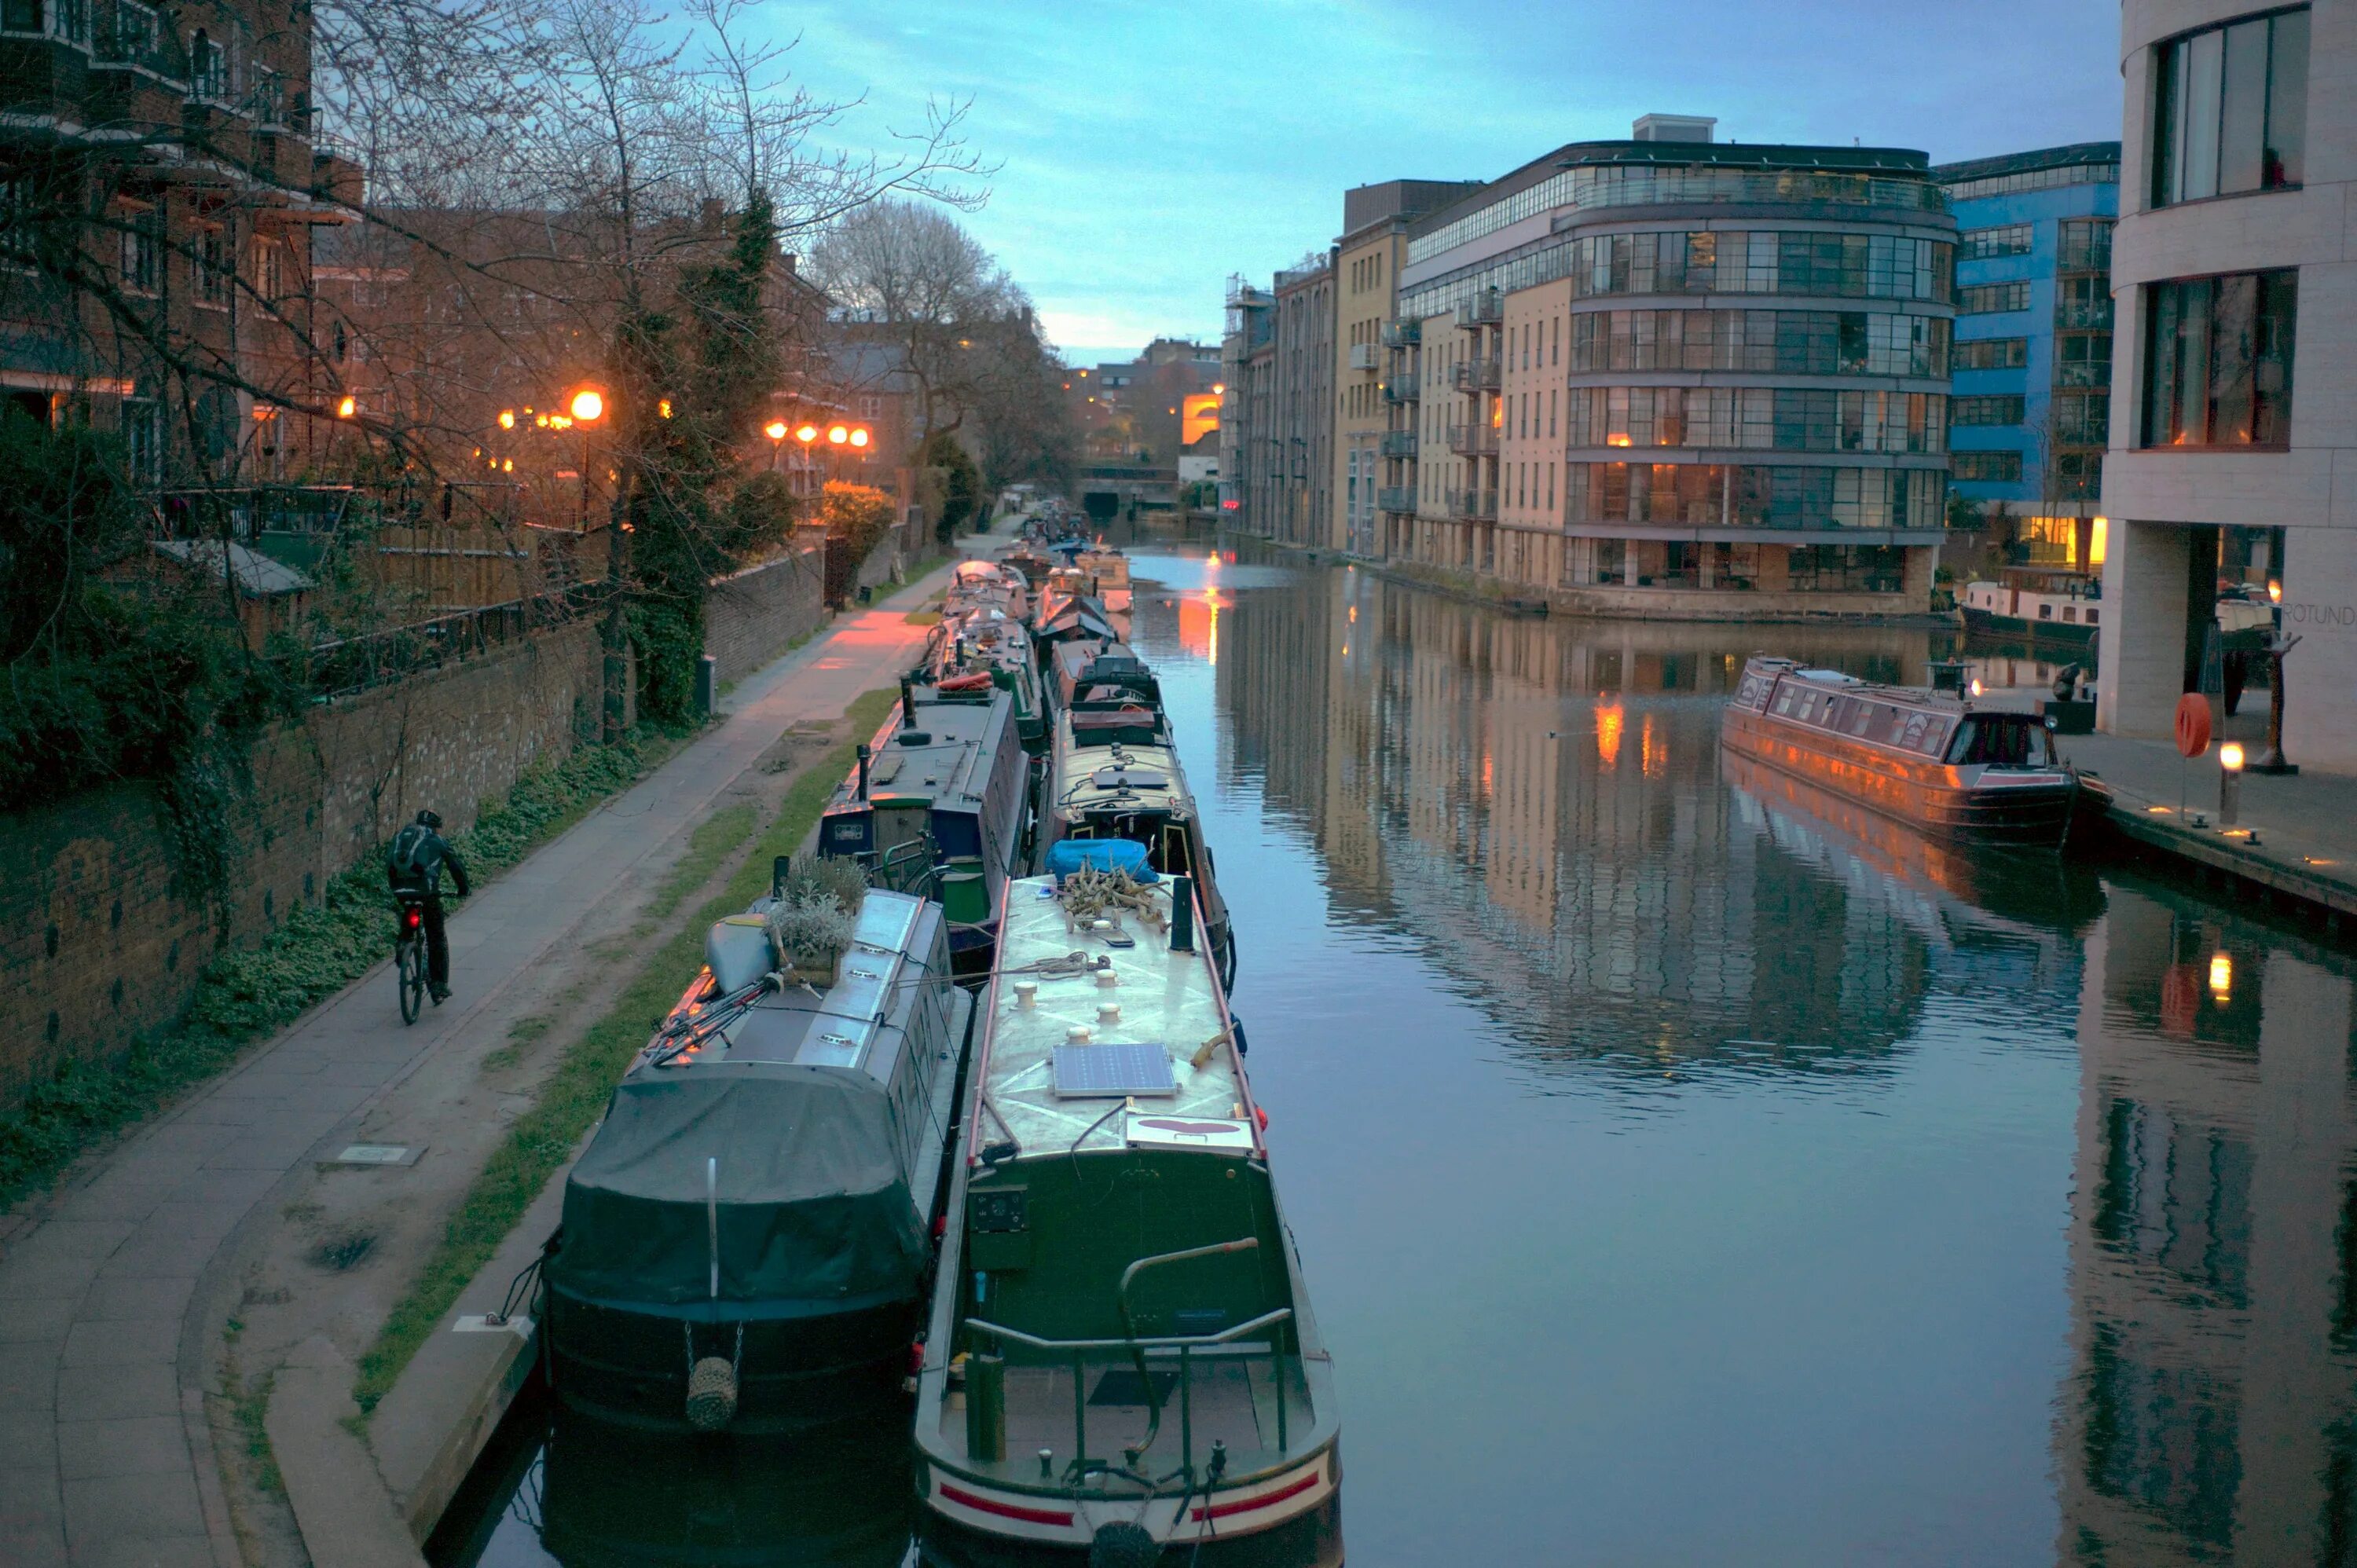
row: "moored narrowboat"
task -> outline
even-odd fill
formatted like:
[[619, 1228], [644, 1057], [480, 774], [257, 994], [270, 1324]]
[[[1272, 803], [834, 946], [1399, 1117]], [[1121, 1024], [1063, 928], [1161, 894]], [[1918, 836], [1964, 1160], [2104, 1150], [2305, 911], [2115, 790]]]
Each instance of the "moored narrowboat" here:
[[1125, 709], [1067, 712], [1057, 719], [1057, 746], [1042, 815], [1042, 855], [1052, 856], [1058, 842], [1119, 838], [1145, 846], [1147, 865], [1159, 875], [1191, 877], [1205, 912], [1206, 938], [1223, 986], [1233, 984], [1237, 951], [1229, 910], [1219, 891], [1214, 859], [1203, 837], [1200, 815], [1175, 751], [1166, 737], [1143, 743], [1123, 737], [1136, 733], [1164, 734], [1159, 710]]
[[776, 1432], [835, 1419], [896, 1391], [931, 1269], [931, 1233], [972, 1009], [971, 998], [943, 979], [949, 943], [940, 907], [911, 896], [866, 890], [828, 974], [811, 974], [777, 950], [767, 910], [723, 919], [707, 937], [706, 962], [616, 1089], [596, 1135], [566, 1179], [561, 1231], [544, 1266], [544, 1327], [549, 1380], [562, 1401], [601, 1418], [672, 1430]]
[[1276, 1193], [1264, 1127], [1185, 878], [1146, 884], [1079, 875], [1019, 883], [1011, 902], [1001, 971], [988, 990], [917, 1392], [917, 1487], [932, 1526], [995, 1541], [1135, 1552], [1299, 1528], [1331, 1530], [1339, 1515], [1339, 1419], [1333, 1377]]
[[821, 819], [817, 843], [822, 857], [856, 860], [876, 885], [938, 897], [949, 921], [952, 969], [962, 977], [977, 977], [990, 969], [1007, 880], [1027, 869], [1033, 770], [1022, 746], [1012, 693], [987, 683], [972, 691], [945, 692], [903, 681], [902, 699], [866, 745]]
[[999, 607], [967, 606], [950, 609], [930, 636], [920, 676], [942, 697], [973, 696], [994, 686], [1007, 692], [1013, 700], [1017, 727], [1025, 751], [1035, 757], [1046, 756], [1050, 739], [1047, 703], [1036, 648], [1022, 624]]
[[2041, 714], [2003, 700], [1867, 682], [1838, 671], [1805, 668], [1791, 660], [1754, 655], [1725, 712], [1720, 739], [1727, 748], [1931, 832], [1972, 840], [2058, 848], [2067, 835], [2081, 792], [2077, 772], [2060, 757]]

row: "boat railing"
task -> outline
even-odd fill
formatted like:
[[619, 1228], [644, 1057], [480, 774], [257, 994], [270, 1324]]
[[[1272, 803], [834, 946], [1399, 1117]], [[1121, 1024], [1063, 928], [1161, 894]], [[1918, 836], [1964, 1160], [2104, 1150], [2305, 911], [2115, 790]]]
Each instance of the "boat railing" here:
[[[1041, 1365], [1058, 1365], [1068, 1358], [1073, 1382], [1072, 1455], [1063, 1472], [1069, 1481], [1103, 1470], [1123, 1475], [1125, 1467], [1107, 1459], [1091, 1460], [1088, 1449], [1089, 1371], [1093, 1365], [1109, 1370], [1144, 1365], [1146, 1357], [1178, 1355], [1177, 1379], [1170, 1393], [1158, 1393], [1150, 1375], [1143, 1380], [1158, 1427], [1162, 1409], [1175, 1396], [1179, 1414], [1180, 1473], [1191, 1481], [1200, 1475], [1195, 1457], [1194, 1384], [1200, 1353], [1215, 1352], [1292, 1320], [1293, 1308], [1281, 1307], [1221, 1331], [1205, 1335], [1051, 1339], [974, 1316], [963, 1321], [975, 1353], [968, 1361], [966, 1402], [968, 1457], [984, 1462], [1005, 1462], [1004, 1352], [1010, 1344], [1039, 1354]], [[1242, 1347], [1217, 1359], [1268, 1362], [1275, 1398], [1275, 1454], [1282, 1455], [1289, 1448], [1290, 1402], [1286, 1383], [1300, 1361], [1273, 1335], [1264, 1348]], [[986, 1363], [981, 1351], [985, 1340], [1001, 1353]], [[1133, 1467], [1140, 1455], [1126, 1452], [1122, 1457]]]

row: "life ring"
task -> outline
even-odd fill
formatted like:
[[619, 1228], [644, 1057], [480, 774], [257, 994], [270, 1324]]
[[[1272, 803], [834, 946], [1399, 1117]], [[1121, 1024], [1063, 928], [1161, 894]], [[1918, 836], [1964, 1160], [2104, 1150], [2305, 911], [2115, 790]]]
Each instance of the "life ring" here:
[[2175, 739], [2181, 755], [2189, 758], [2200, 757], [2208, 749], [2212, 734], [2212, 716], [2208, 699], [2201, 693], [2189, 693], [2181, 696], [2175, 714]]

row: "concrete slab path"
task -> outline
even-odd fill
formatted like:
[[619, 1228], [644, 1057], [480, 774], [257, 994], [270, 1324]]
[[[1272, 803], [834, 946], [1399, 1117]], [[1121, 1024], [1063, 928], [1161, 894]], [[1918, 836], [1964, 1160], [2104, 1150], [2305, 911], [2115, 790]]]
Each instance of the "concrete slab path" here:
[[207, 1339], [198, 1307], [200, 1278], [258, 1203], [316, 1160], [332, 1157], [374, 1099], [420, 1068], [505, 985], [519, 978], [654, 845], [702, 811], [793, 724], [834, 719], [858, 693], [889, 683], [912, 660], [927, 631], [905, 618], [945, 581], [944, 567], [872, 608], [845, 617], [809, 644], [740, 683], [723, 704], [725, 719], [653, 773], [456, 908], [449, 925], [457, 998], [404, 1028], [382, 966], [78, 1173], [12, 1233], [0, 1258], [0, 1563], [14, 1568], [238, 1568], [239, 1560], [204, 1408]]

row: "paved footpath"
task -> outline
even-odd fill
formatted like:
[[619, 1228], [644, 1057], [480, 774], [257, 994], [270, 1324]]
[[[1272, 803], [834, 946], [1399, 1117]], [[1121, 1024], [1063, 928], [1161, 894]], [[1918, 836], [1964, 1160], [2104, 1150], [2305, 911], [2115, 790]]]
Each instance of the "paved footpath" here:
[[834, 719], [857, 694], [892, 682], [927, 635], [904, 618], [944, 580], [939, 571], [744, 681], [724, 705], [726, 719], [646, 779], [457, 907], [449, 929], [459, 1002], [403, 1027], [379, 969], [94, 1163], [7, 1240], [0, 1263], [0, 1565], [23, 1568], [238, 1568], [240, 1552], [231, 1530], [203, 1405], [207, 1340], [198, 1306], [199, 1276], [272, 1188], [340, 1148], [371, 1102], [419, 1067], [627, 876], [649, 850], [699, 814], [794, 723]]

